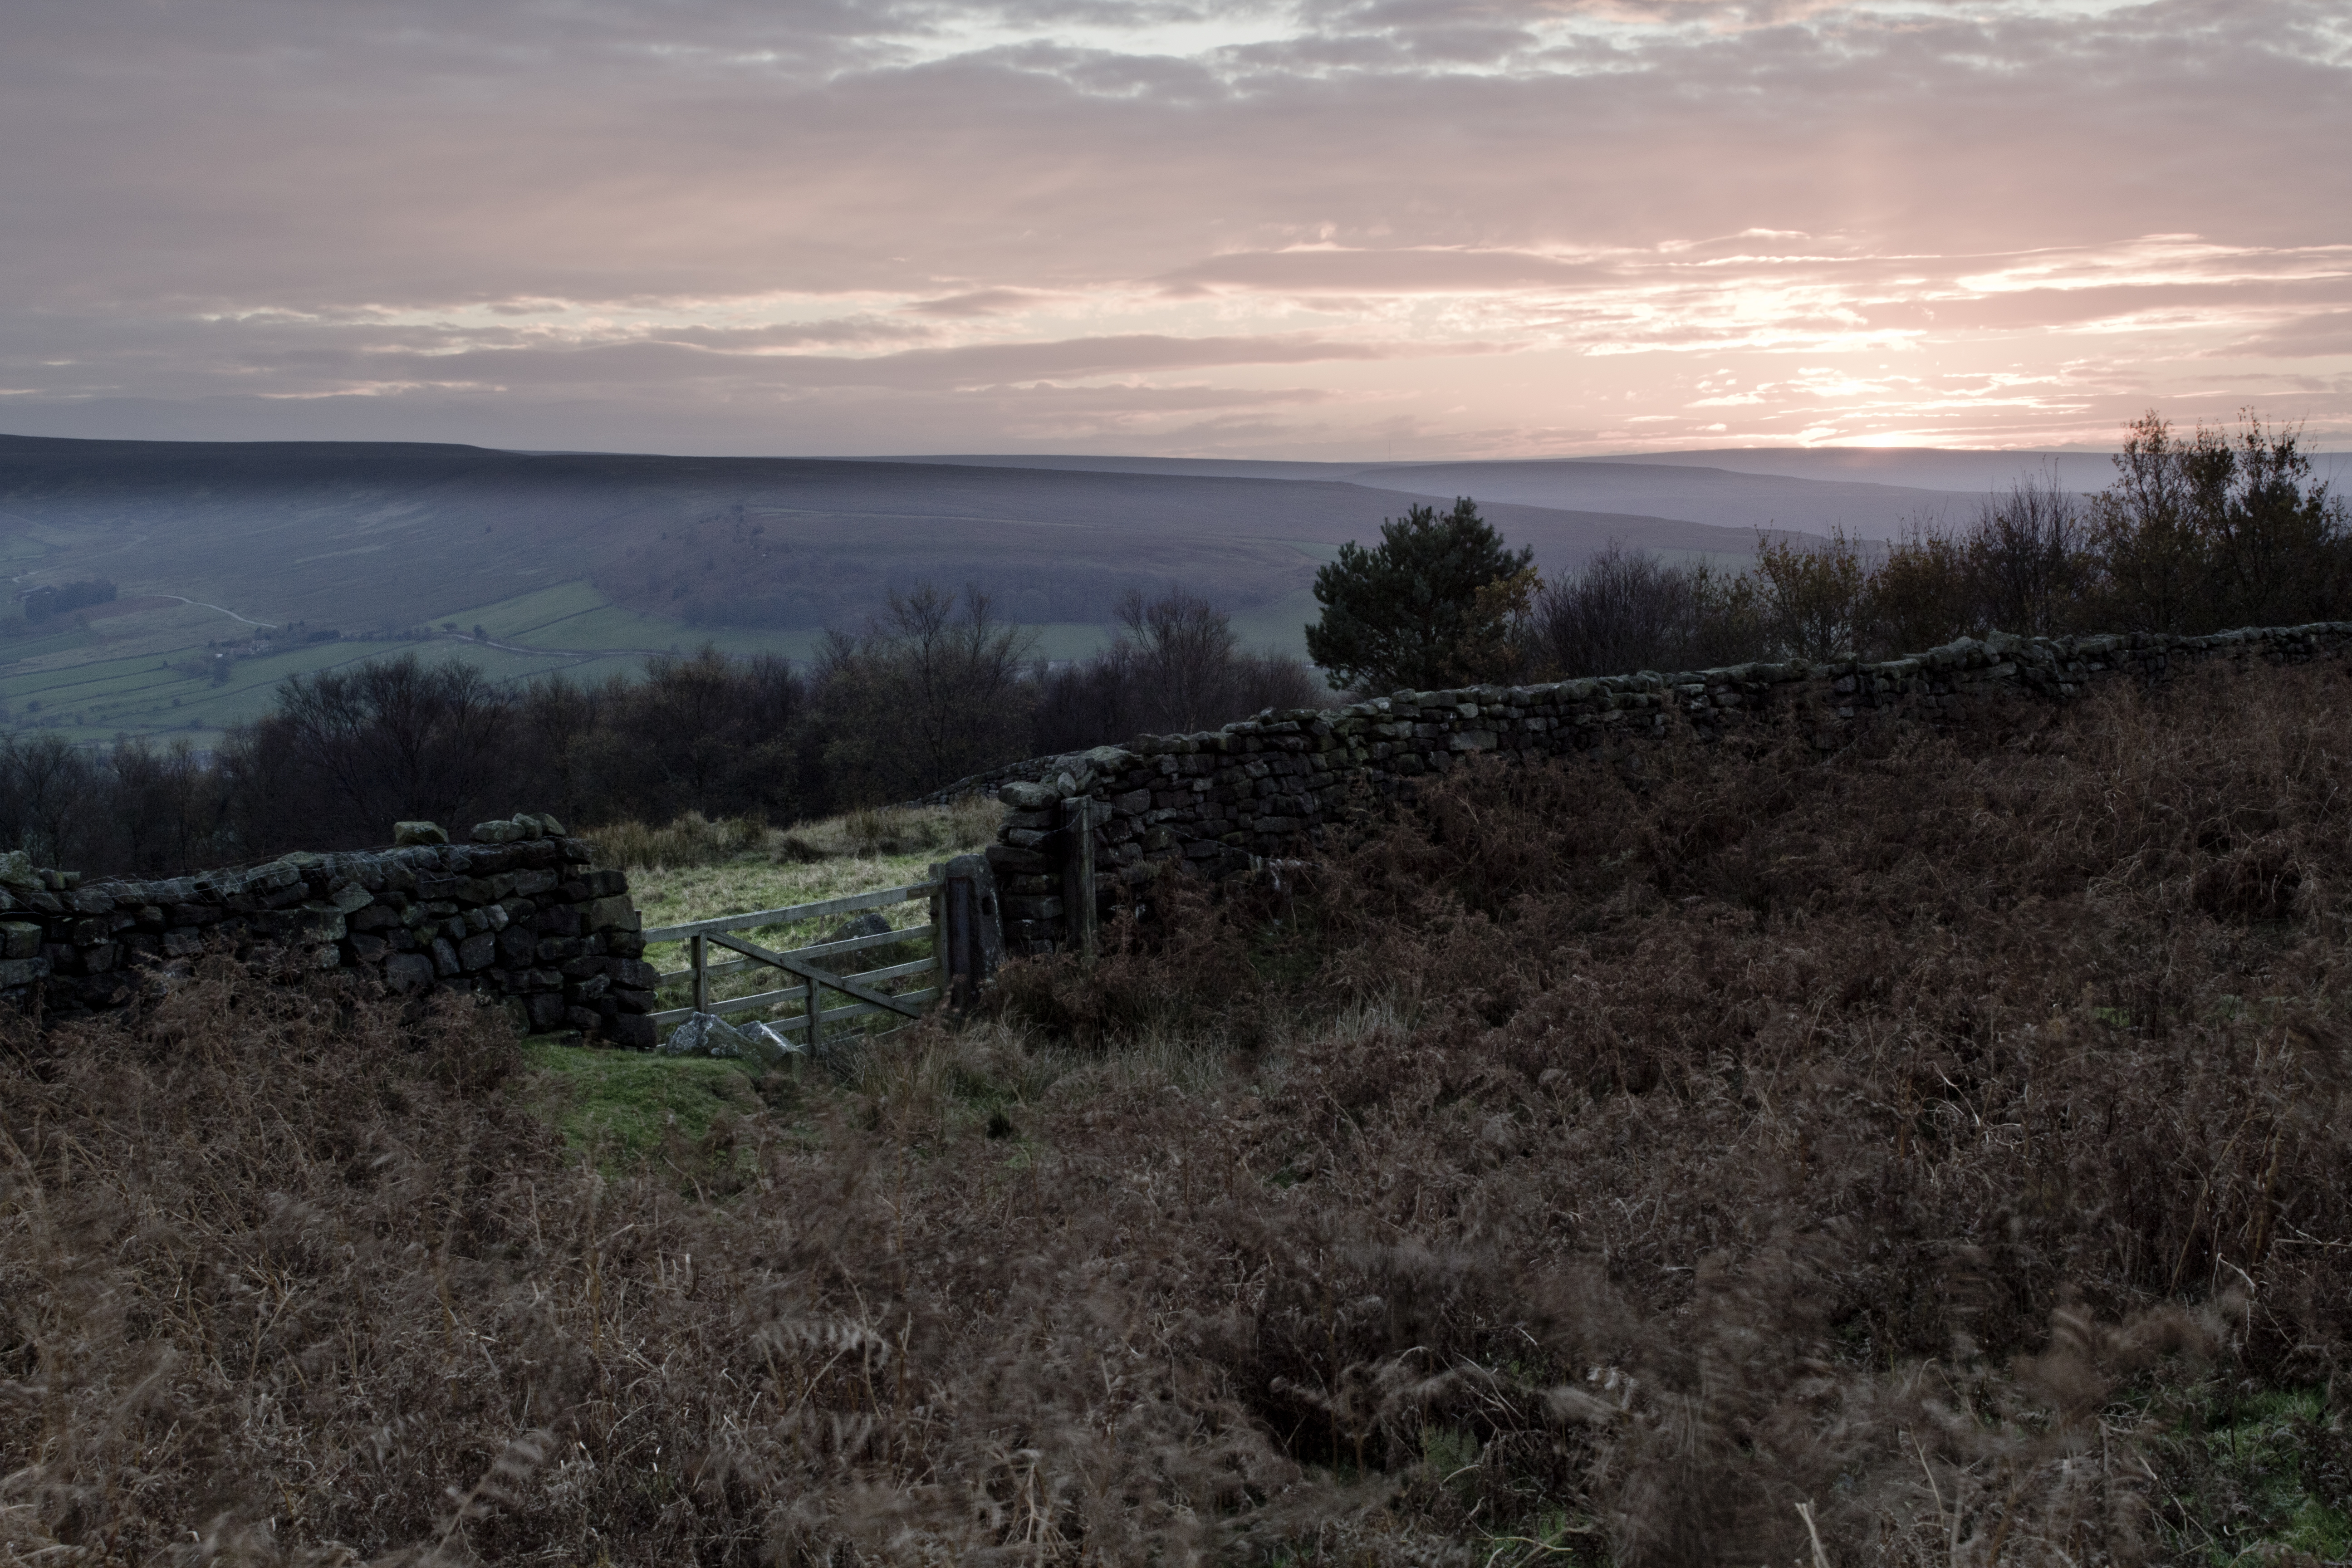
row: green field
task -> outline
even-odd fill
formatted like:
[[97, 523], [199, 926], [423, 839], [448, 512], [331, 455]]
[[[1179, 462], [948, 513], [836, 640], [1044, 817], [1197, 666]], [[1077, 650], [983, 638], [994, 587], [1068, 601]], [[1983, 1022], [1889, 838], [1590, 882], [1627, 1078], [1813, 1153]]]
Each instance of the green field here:
[[176, 605], [106, 617], [80, 635], [0, 645], [0, 700], [11, 729], [57, 731], [74, 742], [103, 741], [117, 735], [188, 734], [200, 744], [210, 744], [223, 728], [266, 713], [285, 679], [412, 651], [430, 659], [465, 659], [504, 684], [563, 670], [589, 679], [639, 668], [639, 656], [597, 658], [519, 653], [453, 640], [341, 638], [283, 647], [244, 641], [218, 647], [219, 616]]
[[[214, 744], [225, 728], [266, 713], [285, 679], [409, 652], [429, 659], [462, 659], [500, 682], [518, 684], [559, 672], [582, 683], [641, 674], [646, 657], [710, 647], [733, 656], [770, 653], [806, 661], [823, 643], [822, 631], [706, 628], [617, 606], [585, 581], [573, 581], [449, 612], [421, 627], [424, 638], [351, 635], [351, 628], [297, 627], [294, 636], [331, 628], [346, 634], [332, 640], [280, 646], [270, 633], [201, 605], [125, 600], [61, 631], [0, 638], [0, 722], [16, 731], [52, 730], [79, 743], [133, 736], [185, 735], [200, 747]], [[1316, 607], [1304, 591], [1234, 616], [1235, 630], [1251, 645], [1303, 654], [1302, 627]], [[1056, 661], [1084, 658], [1110, 640], [1111, 628], [1079, 622], [1034, 626], [1036, 657]], [[27, 632], [20, 619], [0, 623]]]

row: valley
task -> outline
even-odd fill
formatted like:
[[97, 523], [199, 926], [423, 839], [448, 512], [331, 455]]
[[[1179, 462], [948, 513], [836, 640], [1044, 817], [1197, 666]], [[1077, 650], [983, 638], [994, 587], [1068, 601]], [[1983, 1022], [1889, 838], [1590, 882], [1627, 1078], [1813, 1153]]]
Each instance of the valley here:
[[[1762, 532], [1884, 538], [1906, 522], [1958, 515], [1977, 497], [1939, 485], [2026, 467], [2032, 454], [1697, 453], [1619, 460], [1339, 464], [1040, 456], [824, 459], [514, 452], [433, 444], [91, 441], [0, 437], [0, 570], [17, 593], [98, 578], [116, 585], [114, 600], [38, 623], [0, 614], [0, 700], [6, 723], [92, 743], [122, 734], [211, 739], [266, 709], [283, 679], [408, 649], [474, 664], [498, 682], [636, 673], [647, 657], [711, 645], [727, 653], [810, 657], [830, 626], [855, 630], [887, 599], [925, 581], [986, 590], [1002, 616], [1035, 631], [1040, 658], [1079, 658], [1105, 642], [1119, 595], [1180, 586], [1211, 599], [1252, 645], [1300, 654], [1316, 567], [1412, 505], [1469, 493], [1510, 542], [1531, 545], [1548, 574], [1570, 569], [1613, 539], [1675, 558], [1745, 563]], [[2064, 479], [2086, 484], [2095, 467], [2075, 457]]]

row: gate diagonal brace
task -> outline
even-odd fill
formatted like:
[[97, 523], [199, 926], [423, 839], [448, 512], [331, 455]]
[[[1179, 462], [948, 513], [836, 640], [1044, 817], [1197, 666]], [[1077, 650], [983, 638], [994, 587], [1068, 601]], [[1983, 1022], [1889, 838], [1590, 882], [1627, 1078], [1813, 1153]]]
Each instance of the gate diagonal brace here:
[[709, 933], [708, 941], [860, 999], [912, 1018], [922, 1017], [921, 1008], [888, 994], [747, 941], [721, 933]]

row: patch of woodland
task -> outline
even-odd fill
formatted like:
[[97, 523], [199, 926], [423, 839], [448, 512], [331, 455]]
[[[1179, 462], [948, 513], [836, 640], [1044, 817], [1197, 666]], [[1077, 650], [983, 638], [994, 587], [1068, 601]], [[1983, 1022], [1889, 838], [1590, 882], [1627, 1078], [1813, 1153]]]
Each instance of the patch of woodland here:
[[906, 801], [998, 764], [1149, 729], [1198, 728], [1316, 700], [1318, 684], [1299, 661], [1244, 647], [1221, 612], [1184, 592], [1124, 601], [1121, 634], [1089, 659], [1054, 667], [1035, 658], [1033, 636], [1003, 621], [985, 595], [923, 589], [898, 599], [863, 634], [835, 637], [805, 666], [775, 658], [730, 658], [713, 650], [649, 660], [642, 677], [587, 685], [555, 678], [505, 688], [463, 662], [430, 664], [410, 655], [288, 680], [268, 714], [231, 732], [215, 753], [135, 738], [85, 751], [50, 731], [0, 735], [0, 844], [89, 874], [163, 875], [283, 853], [382, 847], [397, 820], [461, 826], [524, 810], [545, 811], [580, 830], [735, 819], [780, 827]]

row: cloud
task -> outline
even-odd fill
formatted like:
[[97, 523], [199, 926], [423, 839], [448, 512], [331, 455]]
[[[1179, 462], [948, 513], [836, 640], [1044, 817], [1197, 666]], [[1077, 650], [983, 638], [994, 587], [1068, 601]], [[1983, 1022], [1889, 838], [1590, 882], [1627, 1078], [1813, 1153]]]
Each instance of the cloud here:
[[[0, 413], [199, 403], [267, 424], [268, 405], [343, 396], [540, 428], [630, 429], [671, 390], [670, 430], [713, 429], [700, 398], [849, 399], [820, 426], [874, 449], [936, 431], [983, 446], [1005, 386], [1108, 379], [1249, 398], [1312, 391], [1318, 443], [1355, 428], [1369, 457], [1396, 442], [1587, 441], [1696, 405], [1712, 355], [1740, 358], [1748, 401], [1709, 409], [1738, 438], [1811, 428], [2082, 433], [2130, 401], [2210, 395], [2217, 365], [2252, 395], [2292, 386], [2315, 429], [2352, 428], [2339, 384], [2352, 370], [2352, 167], [2314, 151], [2352, 143], [2352, 47], [2328, 0], [2052, 5], [2019, 0], [1297, 0], [1283, 6], [1207, 0], [534, 0], [318, 5], [303, 0], [17, 0], [0, 54], [0, 138], [37, 153], [0, 163]], [[1213, 440], [1211, 427], [1144, 413], [1108, 427], [1071, 414], [1073, 438]], [[1828, 358], [1862, 394], [1832, 421], [1793, 363]], [[2068, 386], [2063, 398], [1994, 392], [1994, 384]]]
[[2233, 356], [2267, 359], [2352, 358], [2352, 310], [2309, 313], [2268, 326], [2265, 330], [2231, 341], [2219, 352]]
[[1606, 279], [1604, 267], [1511, 249], [1425, 247], [1388, 248], [1309, 245], [1281, 249], [1228, 253], [1193, 262], [1152, 280], [1171, 298], [1193, 298], [1228, 289], [1284, 293], [1339, 292], [1358, 296], [1402, 293], [1479, 293], [1500, 289], [1566, 289]]
[[1057, 298], [1052, 294], [1036, 290], [995, 287], [914, 302], [901, 308], [907, 313], [959, 319], [1001, 316], [1015, 313]]

